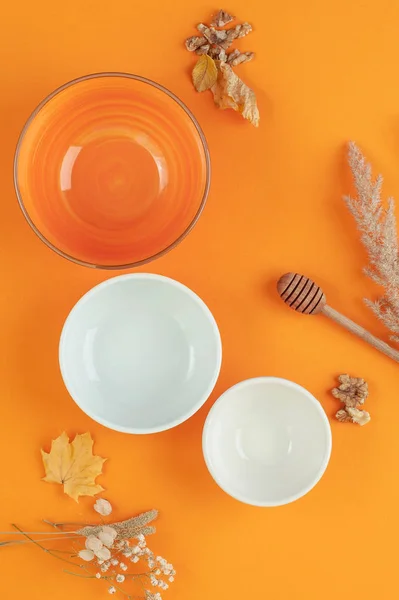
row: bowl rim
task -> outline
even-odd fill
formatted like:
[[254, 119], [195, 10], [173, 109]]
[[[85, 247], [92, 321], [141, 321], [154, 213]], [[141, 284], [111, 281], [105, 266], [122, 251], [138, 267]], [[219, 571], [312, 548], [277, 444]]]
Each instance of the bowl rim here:
[[[14, 154], [13, 167], [13, 173], [14, 187], [20, 209], [31, 228], [41, 241], [60, 256], [78, 265], [96, 269], [111, 270], [120, 270], [134, 268], [146, 264], [163, 256], [173, 249], [187, 237], [198, 221], [204, 209], [209, 194], [211, 175], [211, 167], [210, 154], [205, 135], [195, 116], [180, 98], [164, 86], [148, 78], [139, 75], [123, 72], [106, 71], [89, 74], [71, 80], [58, 87], [40, 102], [29, 116], [19, 136]], [[205, 159], [206, 180], [205, 187], [201, 201], [196, 213], [189, 224], [176, 240], [163, 249], [147, 258], [125, 264], [113, 265], [96, 264], [82, 260], [61, 250], [43, 235], [31, 218], [25, 206], [18, 183], [18, 166], [20, 150], [26, 134], [32, 122], [44, 106], [57, 95], [66, 89], [87, 80], [114, 77], [133, 79], [154, 87], [165, 93], [183, 109], [194, 125], [201, 141]]]
[[[268, 376], [264, 376], [243, 380], [227, 389], [216, 401], [213, 405], [208, 414], [203, 428], [202, 443], [204, 459], [207, 467], [212, 477], [222, 490], [229, 495], [239, 501], [253, 506], [262, 507], [271, 507], [282, 506], [295, 501], [304, 496], [313, 489], [323, 476], [327, 468], [331, 456], [332, 446], [332, 436], [330, 422], [321, 404], [307, 389], [296, 383], [290, 380], [283, 378]], [[223, 484], [216, 471], [211, 465], [210, 454], [208, 447], [209, 434], [212, 418], [214, 417], [217, 406], [226, 402], [231, 391], [251, 386], [256, 382], [271, 383], [277, 383], [296, 390], [306, 397], [314, 406], [319, 413], [323, 424], [326, 436], [326, 446], [324, 458], [318, 471], [312, 481], [298, 492], [284, 498], [280, 502], [261, 501], [257, 501], [242, 494], [236, 493]]]
[[[110, 429], [124, 433], [135, 434], [154, 434], [174, 428], [191, 418], [205, 403], [209, 398], [218, 380], [222, 362], [222, 342], [220, 332], [216, 321], [211, 311], [202, 299], [192, 290], [180, 282], [168, 277], [156, 274], [144, 273], [129, 273], [109, 278], [93, 287], [78, 300], [69, 312], [64, 322], [60, 338], [58, 352], [59, 366], [64, 384], [70, 396], [81, 410], [92, 419], [98, 423]], [[186, 412], [179, 418], [171, 421], [164, 425], [155, 427], [145, 428], [128, 427], [116, 424], [95, 415], [92, 411], [88, 411], [81, 399], [73, 396], [68, 380], [65, 357], [66, 339], [70, 324], [79, 308], [104, 289], [125, 280], [147, 281], [151, 280], [165, 283], [180, 290], [200, 307], [211, 326], [213, 337], [216, 347], [216, 359], [213, 374], [204, 393], [200, 397], [198, 401]]]

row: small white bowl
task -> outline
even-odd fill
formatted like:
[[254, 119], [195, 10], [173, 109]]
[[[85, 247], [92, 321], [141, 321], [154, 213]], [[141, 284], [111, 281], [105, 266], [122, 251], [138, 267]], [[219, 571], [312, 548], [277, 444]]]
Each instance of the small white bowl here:
[[130, 274], [110, 279], [95, 287], [79, 300], [66, 320], [60, 340], [59, 357], [62, 376], [69, 393], [81, 409], [91, 418], [105, 426], [118, 431], [138, 434], [159, 432], [174, 427], [191, 417], [206, 401], [214, 388], [221, 366], [221, 340], [217, 325], [210, 311], [201, 299], [187, 287], [169, 278], [150, 274]]
[[203, 435], [203, 450], [206, 463], [211, 474], [220, 487], [231, 496], [245, 503], [257, 506], [277, 506], [289, 503], [308, 493], [322, 477], [329, 461], [332, 443], [330, 425], [327, 417], [319, 402], [306, 390], [297, 384], [284, 379], [268, 377], [262, 377], [244, 381], [227, 390], [216, 402], [210, 411], [205, 424]]

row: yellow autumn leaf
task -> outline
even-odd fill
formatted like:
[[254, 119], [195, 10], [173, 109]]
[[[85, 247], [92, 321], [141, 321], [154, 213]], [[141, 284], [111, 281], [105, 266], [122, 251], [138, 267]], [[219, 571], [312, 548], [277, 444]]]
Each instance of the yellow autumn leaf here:
[[193, 70], [192, 75], [193, 82], [194, 86], [198, 92], [201, 92], [211, 88], [216, 82], [218, 74], [217, 69], [215, 62], [211, 57], [204, 53], [198, 60]]
[[58, 438], [52, 441], [51, 450], [47, 453], [41, 450], [46, 476], [42, 479], [47, 482], [63, 484], [64, 488], [64, 492], [77, 502], [80, 496], [92, 496], [103, 491], [103, 488], [95, 483], [95, 478], [102, 473], [102, 468], [106, 459], [93, 455], [92, 449], [93, 443], [90, 433], [80, 434], [76, 435], [71, 444], [67, 435], [64, 431]]
[[230, 65], [221, 61], [218, 65], [218, 75], [217, 80], [211, 89], [214, 95], [214, 100], [218, 107], [222, 109], [230, 108], [240, 113], [244, 118], [249, 120], [255, 127], [258, 127], [260, 118], [259, 112], [254, 91], [247, 86], [234, 72]]

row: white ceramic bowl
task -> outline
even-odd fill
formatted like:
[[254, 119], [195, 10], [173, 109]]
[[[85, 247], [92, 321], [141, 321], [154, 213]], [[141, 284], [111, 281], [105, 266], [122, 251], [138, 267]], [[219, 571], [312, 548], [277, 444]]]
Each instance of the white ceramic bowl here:
[[280, 378], [262, 377], [241, 382], [228, 390], [216, 401], [207, 418], [203, 434], [203, 449], [206, 463], [214, 479], [224, 491], [240, 501], [257, 506], [278, 506], [294, 501], [310, 491], [323, 475], [329, 461], [332, 442], [329, 421], [319, 402], [307, 390], [292, 382]]
[[221, 367], [221, 340], [217, 325], [208, 308], [198, 296], [185, 286], [169, 278], [150, 274], [130, 274], [110, 279], [95, 287], [79, 300], [67, 318], [61, 336], [59, 354], [61, 373], [69, 393], [81, 409], [92, 418], [103, 425], [119, 431], [131, 433], [155, 433], [178, 425], [194, 414], [205, 402], [214, 388]]

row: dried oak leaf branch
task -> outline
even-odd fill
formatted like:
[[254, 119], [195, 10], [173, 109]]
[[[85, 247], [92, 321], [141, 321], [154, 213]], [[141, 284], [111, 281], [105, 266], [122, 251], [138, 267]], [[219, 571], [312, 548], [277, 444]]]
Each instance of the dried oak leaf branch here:
[[215, 104], [222, 109], [230, 108], [238, 112], [258, 128], [260, 117], [255, 94], [235, 73], [232, 68], [253, 59], [255, 55], [253, 52], [241, 52], [237, 49], [230, 52], [226, 52], [235, 40], [247, 36], [252, 30], [252, 25], [247, 22], [225, 29], [220, 29], [236, 18], [221, 9], [214, 18], [209, 26], [203, 23], [198, 24], [197, 29], [202, 35], [192, 36], [185, 41], [186, 49], [200, 56], [194, 68], [192, 76], [195, 89], [199, 92], [211, 89], [213, 93]]
[[380, 174], [373, 180], [371, 166], [367, 162], [363, 154], [354, 142], [349, 143], [348, 160], [357, 193], [357, 197], [345, 196], [344, 199], [361, 233], [361, 240], [368, 254], [369, 264], [365, 269], [365, 273], [376, 283], [385, 289], [383, 295], [375, 300], [365, 299], [365, 303], [392, 333], [391, 339], [399, 343], [399, 274], [397, 229], [394, 198], [389, 197], [385, 205], [381, 197], [381, 191], [383, 179]]

